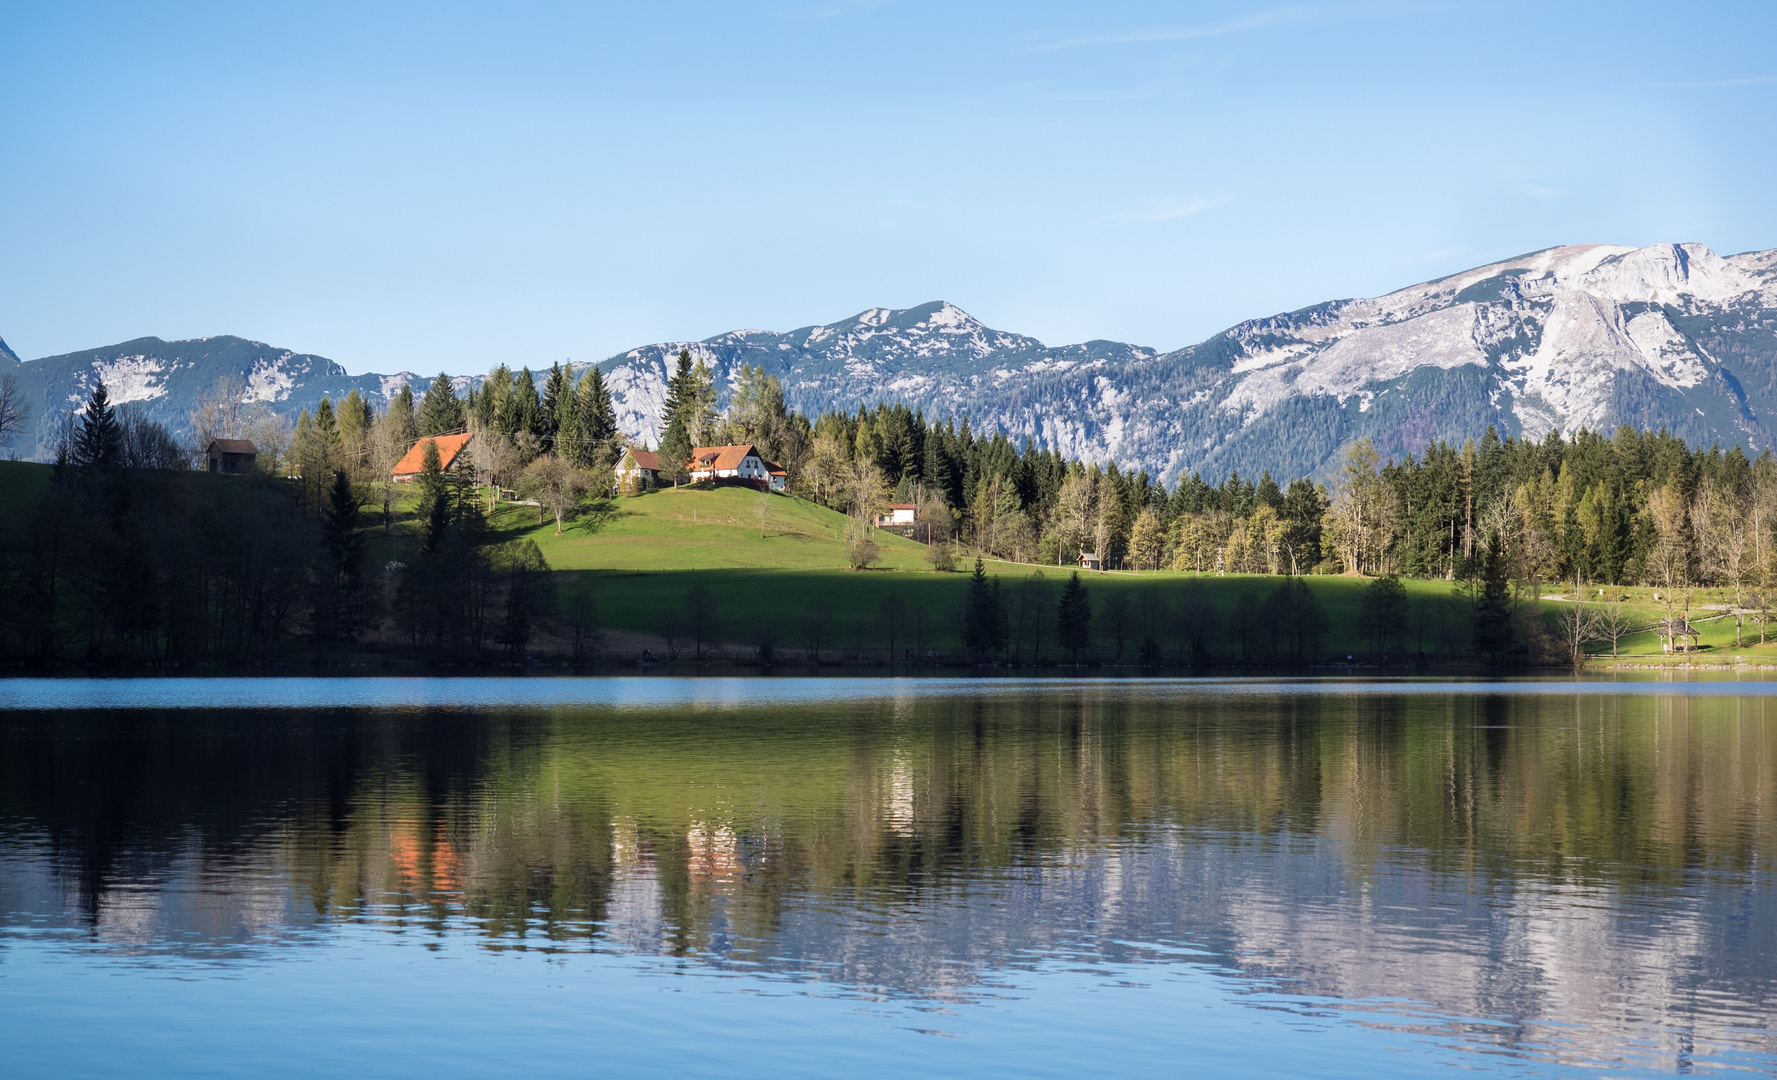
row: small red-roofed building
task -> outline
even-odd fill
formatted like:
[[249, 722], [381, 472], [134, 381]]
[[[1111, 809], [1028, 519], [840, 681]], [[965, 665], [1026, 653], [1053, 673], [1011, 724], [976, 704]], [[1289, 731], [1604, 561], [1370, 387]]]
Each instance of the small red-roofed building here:
[[449, 435], [428, 436], [417, 441], [391, 470], [393, 479], [399, 482], [408, 482], [416, 479], [423, 473], [426, 443], [437, 444], [441, 468], [448, 474], [460, 463], [466, 464], [469, 458], [463, 453], [474, 436], [471, 432]]
[[915, 524], [917, 508], [915, 504], [891, 504], [885, 511], [877, 516], [876, 523], [877, 528], [910, 527]]
[[706, 481], [737, 480], [746, 481], [762, 487], [771, 484], [771, 472], [767, 463], [752, 445], [738, 445], [694, 447], [686, 470], [693, 482]]
[[629, 494], [637, 494], [658, 485], [660, 466], [657, 452], [633, 448], [626, 449], [615, 471], [619, 490]]

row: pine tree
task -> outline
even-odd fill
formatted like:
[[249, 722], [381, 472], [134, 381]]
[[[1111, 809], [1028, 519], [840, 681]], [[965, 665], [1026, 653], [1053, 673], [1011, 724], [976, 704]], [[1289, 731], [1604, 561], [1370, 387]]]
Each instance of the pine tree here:
[[316, 410], [314, 419], [317, 437], [329, 448], [337, 444], [339, 437], [339, 427], [335, 411], [329, 397], [323, 396]]
[[681, 349], [678, 355], [676, 372], [669, 378], [667, 396], [663, 409], [663, 422], [669, 422], [674, 415], [684, 412], [694, 397], [695, 391], [695, 383], [691, 356], [688, 349]]
[[522, 369], [517, 378], [513, 390], [515, 431], [527, 431], [540, 439], [545, 437], [542, 403], [539, 397], [534, 376], [527, 367]]
[[978, 661], [1004, 648], [1006, 635], [1005, 622], [997, 578], [990, 582], [985, 572], [983, 560], [977, 556], [964, 602], [962, 635], [965, 648]]
[[320, 641], [354, 641], [361, 628], [361, 600], [363, 591], [362, 558], [363, 538], [358, 529], [359, 502], [345, 470], [336, 470], [319, 522], [329, 573], [319, 579], [315, 601], [315, 632]]
[[602, 456], [607, 460], [612, 458], [617, 431], [614, 406], [600, 370], [594, 365], [580, 379], [575, 395], [581, 443], [579, 449], [580, 464], [590, 466]]
[[418, 433], [414, 393], [411, 385], [405, 383], [391, 398], [389, 408], [384, 418], [384, 422], [394, 425], [394, 430], [399, 436], [395, 441], [400, 445], [411, 445]]
[[560, 364], [554, 363], [545, 381], [539, 413], [539, 437], [548, 442], [570, 425], [574, 399]]
[[429, 438], [424, 444], [420, 482], [421, 494], [419, 504], [419, 515], [426, 523], [421, 549], [424, 554], [436, 552], [450, 523], [451, 511], [448, 487], [443, 472], [441, 457], [435, 440]]
[[1263, 471], [1256, 493], [1258, 502], [1275, 510], [1281, 510], [1285, 497], [1267, 469]]
[[1074, 663], [1078, 663], [1080, 650], [1088, 645], [1091, 619], [1091, 606], [1087, 588], [1081, 581], [1079, 572], [1075, 569], [1064, 586], [1059, 604], [1057, 621], [1058, 635], [1061, 644], [1069, 649]]
[[418, 435], [425, 436], [446, 434], [464, 430], [466, 419], [462, 404], [448, 375], [440, 373], [429, 387], [419, 408], [418, 425]]
[[1501, 538], [1495, 533], [1490, 535], [1481, 560], [1481, 591], [1475, 617], [1475, 650], [1483, 656], [1498, 661], [1510, 651], [1513, 643], [1509, 590], [1509, 572]]
[[516, 431], [515, 401], [513, 397], [514, 375], [505, 364], [499, 364], [491, 371], [483, 384], [478, 401], [478, 420], [483, 427], [495, 431], [510, 439]]
[[687, 429], [684, 415], [680, 412], [675, 412], [670, 415], [659, 449], [659, 461], [661, 472], [665, 477], [671, 477], [676, 487], [680, 477], [686, 472], [693, 448]]
[[111, 470], [123, 466], [123, 452], [121, 427], [109, 402], [108, 393], [102, 380], [96, 380], [73, 441], [72, 460], [74, 464], [104, 470]]

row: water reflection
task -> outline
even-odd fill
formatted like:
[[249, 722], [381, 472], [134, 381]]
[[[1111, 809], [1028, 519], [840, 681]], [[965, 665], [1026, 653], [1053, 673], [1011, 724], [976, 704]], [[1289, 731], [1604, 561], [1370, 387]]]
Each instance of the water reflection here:
[[947, 683], [940, 693], [727, 695], [728, 704], [542, 708], [10, 711], [0, 724], [0, 932], [58, 933], [72, 949], [237, 961], [321, 943], [350, 925], [421, 945], [472, 938], [491, 950], [607, 951], [681, 958], [701, 968], [966, 1007], [1020, 972], [1060, 962], [1140, 982], [1164, 965], [1202, 964], [1237, 973], [1245, 991], [1478, 1050], [1566, 1064], [1700, 1067], [1725, 1057], [1768, 1069], [1777, 1059], [1777, 880], [1777, 740], [1767, 696], [1342, 688], [1335, 694], [1257, 691], [1252, 685], [1060, 684], [970, 691]]

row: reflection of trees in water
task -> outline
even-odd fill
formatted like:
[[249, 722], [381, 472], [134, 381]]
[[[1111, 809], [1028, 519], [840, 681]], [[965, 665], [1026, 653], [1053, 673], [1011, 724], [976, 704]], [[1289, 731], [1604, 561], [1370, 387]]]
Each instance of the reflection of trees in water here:
[[74, 737], [55, 720], [10, 720], [0, 803], [8, 818], [45, 836], [61, 876], [89, 913], [107, 888], [144, 875], [191, 844], [218, 864], [273, 844], [300, 894], [320, 914], [432, 919], [467, 914], [492, 936], [555, 932], [556, 924], [599, 923], [613, 874], [647, 869], [674, 899], [673, 925], [693, 939], [716, 906], [776, 905], [785, 890], [844, 890], [859, 904], [1043, 861], [1048, 854], [1185, 827], [1213, 829], [1230, 849], [1319, 833], [1341, 840], [1346, 873], [1360, 876], [1394, 850], [1413, 849], [1429, 871], [1538, 875], [1587, 883], [1679, 883], [1688, 867], [1749, 868], [1777, 836], [1777, 756], [1764, 699], [1595, 697], [1192, 697], [1173, 699], [1092, 688], [1020, 699], [932, 699], [912, 724], [871, 703], [836, 711], [737, 710], [680, 717], [488, 714], [143, 715]]
[[[7, 719], [0, 769], [0, 836], [44, 838], [44, 889], [70, 897], [89, 925], [128, 925], [131, 941], [175, 925], [252, 938], [272, 925], [346, 919], [417, 934], [479, 933], [494, 947], [616, 947], [764, 964], [790, 973], [941, 996], [966, 989], [991, 969], [1049, 954], [1138, 959], [1146, 943], [1199, 946], [1249, 974], [1344, 998], [1407, 997], [1432, 1002], [1441, 1016], [1603, 1016], [1628, 993], [1658, 1025], [1696, 1024], [1693, 990], [1735, 986], [1725, 1000], [1766, 1026], [1777, 910], [1745, 874], [1767, 875], [1777, 833], [1777, 747], [1765, 700], [1628, 697], [1251, 696], [1104, 687], [1005, 696], [683, 713], [140, 714], [116, 720]], [[188, 878], [209, 886], [144, 892], [136, 883]], [[200, 920], [185, 910], [201, 894], [212, 907]]]

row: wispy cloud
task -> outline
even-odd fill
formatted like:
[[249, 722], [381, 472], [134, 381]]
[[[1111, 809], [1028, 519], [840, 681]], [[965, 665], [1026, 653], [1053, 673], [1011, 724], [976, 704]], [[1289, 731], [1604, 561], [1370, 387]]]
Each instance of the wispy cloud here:
[[1309, 14], [1302, 8], [1286, 7], [1225, 23], [1208, 26], [1179, 28], [1163, 28], [1144, 31], [1070, 39], [1035, 46], [1033, 51], [1050, 51], [1085, 47], [1195, 40], [1222, 36], [1300, 21]]
[[1759, 75], [1735, 78], [1705, 81], [1677, 82], [1657, 82], [1648, 85], [1665, 88], [1724, 88], [1777, 83], [1777, 75]]

